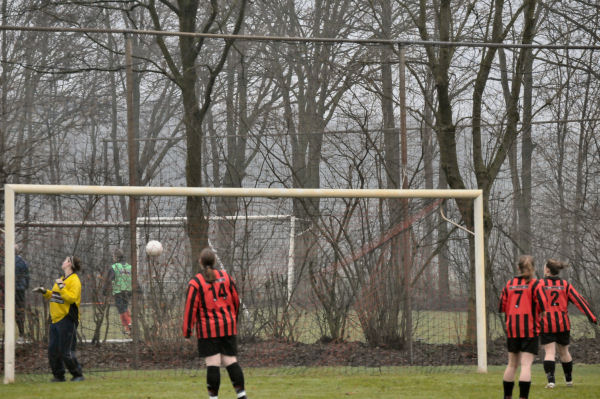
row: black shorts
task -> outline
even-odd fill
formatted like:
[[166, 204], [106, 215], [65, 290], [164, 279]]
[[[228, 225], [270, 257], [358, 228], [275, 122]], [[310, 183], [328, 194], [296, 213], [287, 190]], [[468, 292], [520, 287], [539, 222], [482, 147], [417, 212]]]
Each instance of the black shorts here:
[[198, 339], [198, 351], [200, 357], [207, 357], [212, 356], [217, 354], [221, 354], [229, 356], [237, 356], [238, 349], [237, 348], [237, 341], [236, 336], [227, 336], [225, 337], [210, 338]]
[[570, 341], [570, 331], [563, 331], [565, 332], [549, 333], [542, 333], [540, 336], [542, 346], [543, 345], [549, 344], [554, 342], [560, 345], [565, 346], [569, 345]]
[[539, 340], [538, 336], [533, 338], [507, 338], [507, 345], [508, 351], [512, 353], [527, 352], [532, 354], [537, 355], [539, 350]]
[[121, 291], [121, 292], [114, 294], [115, 304], [119, 313], [120, 314], [125, 313], [128, 309], [129, 299], [130, 301], [131, 295], [131, 291]]

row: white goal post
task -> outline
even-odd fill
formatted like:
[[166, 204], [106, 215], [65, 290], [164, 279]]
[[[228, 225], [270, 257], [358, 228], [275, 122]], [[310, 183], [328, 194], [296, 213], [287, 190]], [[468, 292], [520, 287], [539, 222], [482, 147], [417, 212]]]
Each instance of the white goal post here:
[[160, 196], [240, 197], [301, 198], [431, 198], [458, 199], [474, 199], [474, 206], [475, 267], [477, 334], [477, 367], [479, 372], [487, 372], [486, 316], [485, 301], [484, 256], [483, 195], [481, 190], [387, 189], [296, 189], [274, 188], [227, 188], [108, 186], [48, 185], [16, 184], [6, 184], [4, 187], [5, 203], [5, 313], [4, 368], [4, 384], [13, 383], [15, 379], [15, 255], [14, 251], [15, 239], [15, 194], [76, 195]]
[[[289, 240], [289, 246], [287, 268], [287, 272], [288, 282], [287, 286], [288, 300], [290, 299], [294, 283], [294, 258], [295, 234], [295, 226], [296, 218], [292, 215], [237, 215], [233, 216], [210, 216], [208, 219], [212, 221], [226, 220], [230, 221], [235, 220], [242, 220], [246, 221], [251, 220], [289, 220], [290, 225]], [[164, 227], [177, 227], [187, 223], [187, 217], [137, 217], [135, 240], [137, 246], [136, 250], [143, 245], [139, 237], [139, 227], [149, 224], [156, 223]], [[217, 252], [217, 261], [220, 262], [219, 257]], [[209, 244], [212, 249], [212, 245], [209, 239]]]

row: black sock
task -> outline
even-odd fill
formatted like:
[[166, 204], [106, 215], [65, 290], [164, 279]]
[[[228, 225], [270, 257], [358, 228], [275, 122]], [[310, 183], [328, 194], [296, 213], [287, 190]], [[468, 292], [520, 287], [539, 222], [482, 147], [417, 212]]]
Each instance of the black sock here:
[[213, 397], [217, 397], [220, 385], [220, 368], [216, 366], [207, 366], [207, 387], [209, 396]]
[[514, 386], [514, 381], [503, 381], [504, 395], [505, 399], [508, 398], [512, 398], [512, 394]]
[[528, 398], [531, 382], [529, 381], [519, 381], [520, 396], [518, 397], [526, 399]]
[[245, 389], [244, 384], [244, 377], [243, 372], [241, 368], [237, 362], [226, 367], [231, 381], [234, 388], [236, 392], [238, 399], [246, 399]]
[[555, 383], [555, 361], [550, 361], [544, 360], [543, 364], [544, 370], [546, 374], [548, 383]]
[[562, 365], [565, 377], [565, 380], [568, 382], [572, 381], [572, 375], [573, 365], [573, 361], [571, 361], [566, 363], [564, 362], [563, 361]]

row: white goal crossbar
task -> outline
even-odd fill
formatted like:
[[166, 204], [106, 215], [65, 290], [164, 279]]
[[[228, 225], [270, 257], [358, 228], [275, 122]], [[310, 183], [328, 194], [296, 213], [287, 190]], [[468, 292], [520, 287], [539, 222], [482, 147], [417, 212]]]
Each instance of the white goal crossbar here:
[[281, 198], [432, 198], [457, 199], [474, 199], [475, 267], [478, 371], [487, 372], [486, 316], [485, 305], [483, 203], [483, 195], [481, 190], [453, 190], [417, 189], [413, 190], [393, 189], [311, 189], [261, 188], [228, 188], [108, 186], [50, 185], [6, 184], [4, 188], [5, 204], [5, 331], [4, 348], [4, 384], [13, 383], [15, 379], [15, 255], [14, 251], [15, 239], [15, 194], [70, 195], [108, 195], [131, 196], [189, 196], [212, 197], [258, 197]]
[[[259, 220], [263, 221], [268, 220], [289, 220], [290, 224], [288, 260], [287, 265], [287, 270], [288, 282], [287, 286], [288, 300], [290, 299], [294, 282], [294, 261], [295, 231], [295, 226], [296, 218], [292, 215], [231, 215], [229, 216], [210, 216], [208, 219], [212, 221], [226, 220], [230, 221], [241, 220]], [[137, 226], [145, 226], [157, 224], [163, 227], [179, 227], [187, 222], [187, 217], [137, 217]], [[138, 235], [137, 229], [135, 239], [136, 245], [141, 245]], [[219, 257], [216, 250], [217, 261], [220, 263]], [[214, 249], [209, 239], [210, 248]]]

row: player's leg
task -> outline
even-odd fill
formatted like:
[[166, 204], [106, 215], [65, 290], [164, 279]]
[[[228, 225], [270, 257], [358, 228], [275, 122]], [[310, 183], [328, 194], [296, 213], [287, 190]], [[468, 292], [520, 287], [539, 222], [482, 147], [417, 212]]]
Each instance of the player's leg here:
[[60, 322], [56, 323], [59, 329], [60, 335], [60, 350], [63, 362], [66, 367], [72, 375], [72, 381], [83, 381], [82, 368], [77, 359], [75, 354], [76, 348], [76, 325], [69, 317], [65, 317]]
[[52, 380], [54, 382], [60, 382], [65, 381], [65, 370], [62, 359], [60, 349], [60, 338], [59, 329], [56, 322], [50, 325], [49, 338], [48, 355], [49, 363], [52, 373], [54, 377]]
[[208, 394], [210, 399], [217, 399], [220, 386], [220, 377], [221, 355], [217, 353], [217, 354], [212, 355], [205, 358], [207, 369], [207, 386]]
[[520, 353], [510, 352], [508, 354], [508, 363], [503, 376], [503, 380], [504, 398], [512, 398], [512, 393], [514, 386], [514, 381], [517, 368], [519, 364], [520, 358]]
[[124, 294], [124, 305], [126, 309], [125, 313], [125, 317], [127, 324], [129, 332], [131, 332], [131, 321], [132, 323], [131, 314], [129, 308], [129, 304], [131, 300], [132, 296], [132, 292], [130, 291], [125, 291]]
[[238, 399], [247, 399], [245, 388], [245, 383], [243, 371], [237, 360], [237, 340], [235, 336], [231, 336], [229, 337], [224, 337], [222, 341], [222, 364], [226, 368]]
[[547, 378], [547, 383], [546, 388], [555, 388], [555, 367], [556, 345], [555, 341], [552, 338], [552, 334], [543, 334], [541, 337], [541, 342], [545, 351], [545, 355], [543, 364], [545, 373]]
[[528, 398], [531, 382], [531, 366], [535, 358], [535, 354], [527, 352], [522, 352], [520, 358], [520, 362], [521, 370], [519, 380], [520, 395], [519, 396], [520, 399], [526, 399]]
[[573, 386], [572, 372], [573, 370], [573, 362], [572, 357], [569, 351], [569, 345], [564, 345], [558, 344], [558, 351], [565, 377], [566, 385], [570, 387]]
[[120, 318], [123, 328], [123, 332], [128, 335], [130, 332], [129, 322], [127, 318], [127, 301], [125, 297], [123, 292], [119, 292], [114, 295], [115, 302]]
[[24, 340], [25, 332], [25, 290], [16, 289], [15, 292], [15, 320], [18, 328], [19, 334], [19, 342], [22, 342]]

